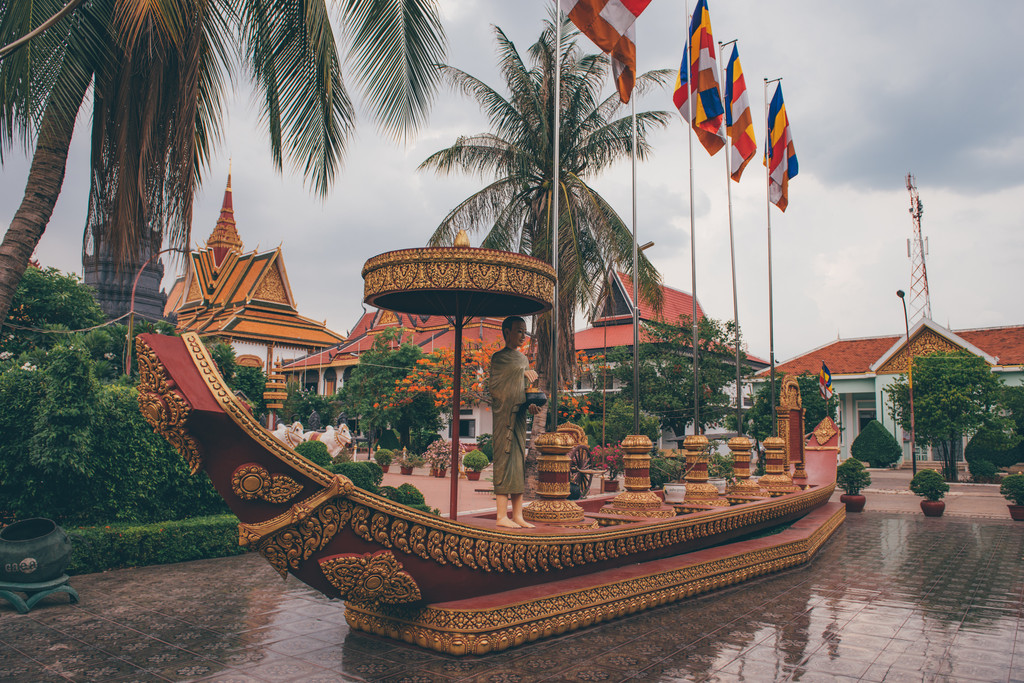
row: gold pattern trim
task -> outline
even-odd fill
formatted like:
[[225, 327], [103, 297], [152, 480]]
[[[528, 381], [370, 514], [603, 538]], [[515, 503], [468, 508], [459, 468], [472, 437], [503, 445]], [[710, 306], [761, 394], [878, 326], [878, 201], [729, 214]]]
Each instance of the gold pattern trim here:
[[136, 337], [137, 360], [139, 372], [138, 401], [141, 413], [157, 434], [162, 436], [181, 454], [188, 464], [192, 474], [196, 474], [202, 466], [201, 452], [198, 444], [193, 437], [188, 434], [185, 425], [191, 410], [190, 404], [174, 389], [175, 385], [151, 348], [143, 339]]
[[351, 628], [400, 640], [451, 655], [480, 655], [502, 650], [729, 586], [805, 563], [811, 560], [845, 519], [845, 507], [838, 506], [832, 515], [807, 537], [702, 563], [649, 575], [567, 592], [494, 609], [455, 609], [432, 606], [395, 606], [346, 603], [345, 617]]
[[389, 604], [403, 604], [421, 601], [421, 593], [413, 577], [404, 570], [403, 566], [389, 549], [373, 553], [341, 555], [323, 559], [319, 564], [324, 575], [339, 592], [341, 598], [357, 604], [370, 604], [378, 602]]
[[233, 473], [231, 483], [233, 492], [240, 498], [244, 500], [261, 499], [271, 503], [282, 504], [287, 502], [297, 495], [303, 487], [293, 479], [283, 474], [270, 475], [268, 471], [263, 467], [254, 463], [250, 463], [239, 467]]
[[782, 381], [780, 392], [779, 407], [785, 410], [798, 410], [802, 409], [802, 400], [798, 382], [795, 376], [790, 375], [786, 375]]
[[823, 446], [835, 436], [838, 432], [834, 423], [830, 417], [826, 416], [816, 427], [812, 433], [819, 446]]
[[925, 328], [913, 337], [909, 345], [909, 352], [906, 344], [880, 367], [876, 370], [876, 374], [891, 374], [904, 373], [908, 371], [910, 359], [942, 352], [953, 352], [962, 351], [963, 349], [930, 329]]

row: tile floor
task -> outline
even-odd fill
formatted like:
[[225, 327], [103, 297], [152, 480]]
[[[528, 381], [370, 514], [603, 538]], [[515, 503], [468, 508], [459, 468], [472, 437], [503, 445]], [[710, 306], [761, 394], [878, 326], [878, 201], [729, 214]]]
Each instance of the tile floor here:
[[456, 659], [353, 632], [345, 625], [343, 604], [329, 601], [290, 577], [284, 583], [260, 557], [253, 555], [72, 577], [82, 601], [68, 606], [66, 596], [48, 598], [25, 616], [0, 601], [0, 680], [13, 682], [202, 680], [226, 682], [339, 681], [486, 681], [495, 683], [541, 681], [1024, 681], [1024, 632], [1021, 628], [1024, 581], [1024, 525], [1008, 521], [868, 512], [852, 516], [810, 565], [687, 602], [664, 607], [554, 639], [485, 657]]

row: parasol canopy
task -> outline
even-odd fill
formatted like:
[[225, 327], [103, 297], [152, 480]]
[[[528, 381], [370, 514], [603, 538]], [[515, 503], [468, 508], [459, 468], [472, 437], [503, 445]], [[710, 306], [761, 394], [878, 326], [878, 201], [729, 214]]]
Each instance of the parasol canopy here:
[[530, 256], [511, 252], [471, 247], [464, 231], [460, 231], [453, 247], [430, 247], [406, 249], [383, 253], [368, 260], [361, 271], [364, 281], [364, 302], [375, 307], [402, 313], [424, 315], [441, 315], [450, 319], [455, 328], [455, 355], [453, 384], [451, 518], [457, 519], [459, 432], [456, 421], [460, 413], [461, 399], [462, 332], [465, 320], [478, 316], [534, 315], [551, 309], [556, 283], [555, 271], [549, 264]]

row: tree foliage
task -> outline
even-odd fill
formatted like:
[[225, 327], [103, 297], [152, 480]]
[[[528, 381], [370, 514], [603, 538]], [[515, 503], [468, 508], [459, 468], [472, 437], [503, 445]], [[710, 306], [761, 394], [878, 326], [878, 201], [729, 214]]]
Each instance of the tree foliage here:
[[27, 269], [18, 286], [0, 336], [0, 352], [6, 351], [16, 355], [36, 349], [47, 349], [67, 338], [67, 334], [47, 334], [38, 330], [79, 330], [102, 323], [104, 317], [94, 298], [93, 291], [74, 274], [66, 274], [54, 268], [41, 269], [33, 266]]
[[[943, 463], [944, 476], [950, 481], [957, 481], [957, 457], [963, 437], [972, 435], [989, 420], [994, 420], [1000, 408], [1004, 390], [1001, 380], [993, 374], [984, 359], [965, 351], [956, 351], [915, 357], [913, 363], [915, 438], [918, 443], [929, 445], [938, 452]], [[891, 385], [885, 389], [891, 400], [889, 411], [891, 417], [906, 430], [910, 429], [909, 386], [906, 375], [899, 375]]]

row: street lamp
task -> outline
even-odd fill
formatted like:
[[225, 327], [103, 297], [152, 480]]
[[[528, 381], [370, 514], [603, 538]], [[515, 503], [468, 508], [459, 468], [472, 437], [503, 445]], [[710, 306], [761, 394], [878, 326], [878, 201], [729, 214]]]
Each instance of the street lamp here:
[[907, 313], [905, 298], [905, 292], [900, 289], [896, 293], [901, 300], [903, 307], [907, 343], [908, 363], [908, 379], [910, 410], [910, 422], [911, 428], [910, 447], [910, 451], [912, 462], [912, 470], [913, 476], [917, 474], [915, 444], [915, 427], [914, 404], [912, 375], [913, 357], [909, 337], [909, 324]]

